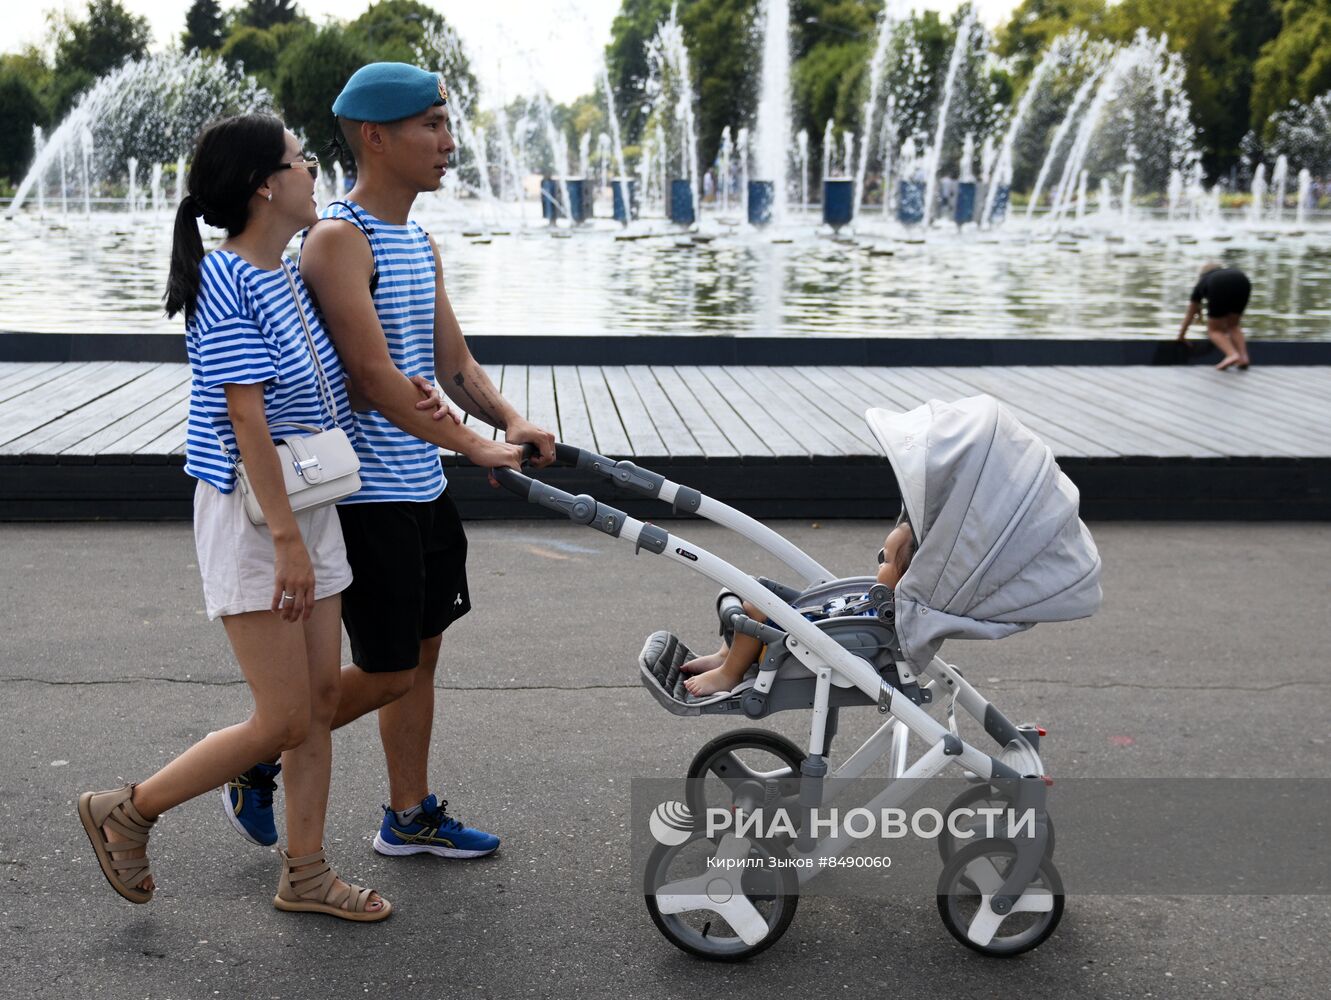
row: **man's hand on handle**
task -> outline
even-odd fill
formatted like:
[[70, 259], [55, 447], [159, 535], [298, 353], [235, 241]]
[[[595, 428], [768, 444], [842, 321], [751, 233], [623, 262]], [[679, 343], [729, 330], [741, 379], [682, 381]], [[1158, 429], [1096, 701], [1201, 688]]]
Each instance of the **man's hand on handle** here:
[[555, 461], [555, 435], [523, 418], [519, 418], [509, 424], [506, 434], [507, 443], [520, 446], [525, 443], [530, 443], [538, 449], [539, 455], [531, 462], [536, 468], [550, 466]]

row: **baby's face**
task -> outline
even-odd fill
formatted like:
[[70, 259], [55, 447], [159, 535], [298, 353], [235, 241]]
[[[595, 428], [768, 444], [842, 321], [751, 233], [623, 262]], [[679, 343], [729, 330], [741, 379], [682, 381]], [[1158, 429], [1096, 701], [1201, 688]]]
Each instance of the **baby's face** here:
[[894, 588], [905, 573], [913, 555], [912, 546], [913, 540], [910, 528], [904, 523], [896, 526], [885, 538], [883, 546], [883, 562], [879, 565], [876, 576], [877, 582]]

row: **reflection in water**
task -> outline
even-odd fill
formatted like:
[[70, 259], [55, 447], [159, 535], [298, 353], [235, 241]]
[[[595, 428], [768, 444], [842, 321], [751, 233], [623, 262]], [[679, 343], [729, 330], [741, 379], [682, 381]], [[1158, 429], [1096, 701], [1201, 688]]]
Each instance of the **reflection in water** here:
[[[1201, 263], [1213, 257], [1246, 269], [1255, 288], [1245, 326], [1257, 338], [1331, 340], [1331, 231], [1315, 229], [1305, 235], [1236, 233], [1232, 238], [1159, 232], [1114, 243], [1095, 235], [1057, 237], [1014, 225], [993, 234], [935, 234], [928, 243], [894, 241], [882, 234], [841, 244], [803, 230], [789, 244], [746, 233], [697, 242], [682, 234], [662, 234], [635, 241], [615, 240], [615, 231], [598, 229], [555, 240], [541, 228], [519, 229], [482, 245], [443, 225], [437, 227], [450, 297], [468, 333], [497, 335], [684, 334], [910, 337], [1169, 337], [1175, 331]], [[169, 252], [169, 228], [160, 221], [102, 213], [63, 225], [26, 216], [0, 223], [0, 331], [174, 334], [182, 328], [159, 312]]]

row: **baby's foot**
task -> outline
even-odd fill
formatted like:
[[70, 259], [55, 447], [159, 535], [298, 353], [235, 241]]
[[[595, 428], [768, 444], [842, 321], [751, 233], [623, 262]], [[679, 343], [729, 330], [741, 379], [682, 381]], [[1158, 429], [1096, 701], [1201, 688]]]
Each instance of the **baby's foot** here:
[[717, 693], [731, 690], [736, 682], [727, 676], [724, 670], [716, 668], [689, 678], [685, 682], [685, 688], [695, 697], [704, 697]]
[[722, 665], [725, 658], [725, 651], [723, 650], [715, 653], [697, 657], [684, 663], [680, 668], [681, 673], [688, 674], [700, 674], [714, 670]]

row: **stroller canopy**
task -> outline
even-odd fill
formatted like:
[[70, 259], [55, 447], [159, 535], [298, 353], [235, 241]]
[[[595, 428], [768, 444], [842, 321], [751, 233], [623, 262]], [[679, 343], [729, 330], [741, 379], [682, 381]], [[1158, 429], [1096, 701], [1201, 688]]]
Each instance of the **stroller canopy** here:
[[1049, 448], [992, 397], [981, 395], [950, 403], [934, 400], [904, 414], [870, 408], [865, 417], [893, 467], [918, 547], [911, 564], [896, 588], [896, 634], [909, 663], [918, 671], [931, 660], [945, 638], [986, 639], [1004, 637], [1039, 623], [1089, 617], [1101, 605], [1100, 558], [1090, 533], [1078, 516], [1079, 491], [1059, 469]]

